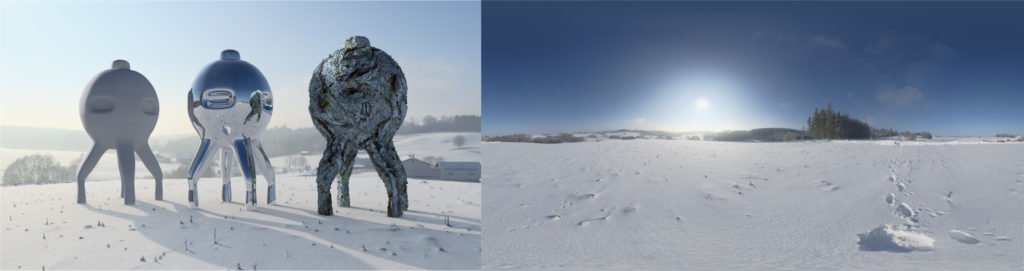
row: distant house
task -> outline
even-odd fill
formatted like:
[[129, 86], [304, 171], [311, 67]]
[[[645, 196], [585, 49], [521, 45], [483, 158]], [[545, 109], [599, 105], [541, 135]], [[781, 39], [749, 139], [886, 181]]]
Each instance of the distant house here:
[[481, 164], [478, 162], [439, 162], [432, 164], [412, 157], [402, 161], [407, 177], [413, 178], [432, 179], [480, 182]]
[[425, 178], [429, 179], [438, 178], [439, 174], [439, 170], [431, 164], [421, 160], [414, 158], [409, 158], [402, 161], [407, 177], [418, 178]]
[[355, 158], [355, 161], [353, 161], [353, 165], [355, 169], [359, 170], [360, 169], [372, 169], [375, 167], [374, 166], [371, 159], [370, 161], [369, 155], [364, 152], [360, 151]]
[[436, 166], [440, 171], [440, 179], [467, 181], [480, 181], [481, 165], [479, 162], [438, 162]]

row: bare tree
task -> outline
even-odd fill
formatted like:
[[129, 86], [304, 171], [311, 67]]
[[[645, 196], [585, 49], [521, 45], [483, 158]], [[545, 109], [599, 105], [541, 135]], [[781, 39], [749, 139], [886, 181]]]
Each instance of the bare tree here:
[[458, 148], [459, 148], [463, 147], [466, 143], [466, 138], [462, 135], [457, 135], [453, 138], [452, 143]]

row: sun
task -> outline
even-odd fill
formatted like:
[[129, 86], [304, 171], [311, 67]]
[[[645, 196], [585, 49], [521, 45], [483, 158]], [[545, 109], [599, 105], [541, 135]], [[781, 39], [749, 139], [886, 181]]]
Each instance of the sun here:
[[712, 106], [711, 105], [710, 101], [704, 98], [701, 98], [697, 99], [695, 104], [697, 109], [703, 111], [708, 109]]

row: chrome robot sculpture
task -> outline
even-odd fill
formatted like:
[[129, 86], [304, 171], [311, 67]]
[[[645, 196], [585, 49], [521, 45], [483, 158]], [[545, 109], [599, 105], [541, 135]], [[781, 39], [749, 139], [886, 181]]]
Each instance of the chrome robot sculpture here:
[[116, 149], [121, 180], [121, 196], [124, 200], [124, 204], [131, 205], [135, 203], [135, 192], [134, 179], [136, 154], [150, 171], [155, 181], [155, 200], [162, 200], [162, 171], [148, 143], [148, 139], [154, 128], [159, 114], [159, 102], [154, 88], [143, 75], [130, 69], [129, 62], [122, 60], [115, 60], [111, 68], [100, 73], [85, 88], [80, 103], [80, 115], [84, 128], [94, 142], [93, 146], [81, 162], [77, 175], [77, 203], [87, 203], [84, 184], [86, 178], [95, 167], [98, 161], [107, 150]]
[[402, 123], [407, 111], [407, 87], [404, 75], [398, 64], [385, 52], [371, 46], [367, 37], [355, 36], [346, 40], [343, 48], [332, 53], [318, 65], [312, 77], [309, 89], [310, 101], [309, 110], [315, 126], [326, 139], [327, 144], [317, 172], [318, 200], [318, 214], [323, 215], [333, 215], [330, 191], [331, 182], [340, 174], [341, 179], [338, 185], [340, 207], [350, 207], [348, 182], [358, 150], [363, 149], [369, 154], [379, 176], [386, 186], [389, 201], [387, 213], [388, 217], [400, 217], [408, 207], [407, 182], [405, 171], [393, 143], [392, 139]]
[[230, 171], [232, 160], [236, 158], [246, 181], [246, 207], [254, 206], [257, 201], [255, 183], [255, 174], [258, 169], [268, 184], [267, 203], [272, 204], [275, 199], [275, 177], [273, 169], [260, 141], [260, 133], [265, 130], [270, 121], [273, 110], [273, 96], [267, 80], [255, 66], [241, 59], [237, 51], [231, 49], [222, 51], [220, 60], [214, 62], [205, 67], [196, 78], [188, 95], [188, 112], [192, 123], [202, 140], [189, 169], [188, 175], [189, 189], [188, 200], [192, 208], [198, 207], [197, 183], [211, 162], [210, 157], [219, 151], [221, 155], [221, 163], [223, 178], [222, 201], [231, 202]]

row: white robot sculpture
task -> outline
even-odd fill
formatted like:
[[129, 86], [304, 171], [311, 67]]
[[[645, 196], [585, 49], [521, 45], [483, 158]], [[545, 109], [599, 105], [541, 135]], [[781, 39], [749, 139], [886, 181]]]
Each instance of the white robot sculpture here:
[[256, 205], [255, 175], [258, 168], [268, 183], [267, 203], [272, 204], [275, 199], [275, 176], [268, 157], [262, 147], [259, 136], [269, 123], [273, 109], [273, 101], [270, 87], [262, 73], [253, 65], [240, 59], [239, 52], [229, 49], [221, 52], [221, 59], [206, 66], [196, 78], [188, 95], [188, 112], [192, 123], [202, 140], [188, 172], [189, 190], [188, 200], [192, 209], [198, 206], [197, 182], [210, 163], [210, 158], [217, 149], [221, 151], [221, 163], [223, 178], [222, 201], [231, 202], [230, 173], [232, 158], [237, 158], [242, 173], [246, 180], [246, 207]]
[[131, 205], [135, 203], [135, 194], [134, 179], [136, 154], [150, 171], [155, 181], [155, 200], [162, 200], [162, 171], [148, 143], [148, 139], [154, 128], [159, 114], [159, 102], [154, 88], [143, 75], [130, 69], [129, 62], [122, 60], [115, 60], [111, 68], [100, 73], [85, 88], [80, 103], [80, 115], [84, 128], [94, 142], [93, 146], [83, 159], [77, 173], [77, 203], [87, 203], [84, 184], [86, 178], [95, 167], [98, 161], [107, 150], [116, 148], [121, 181], [121, 196], [124, 200], [124, 204]]

